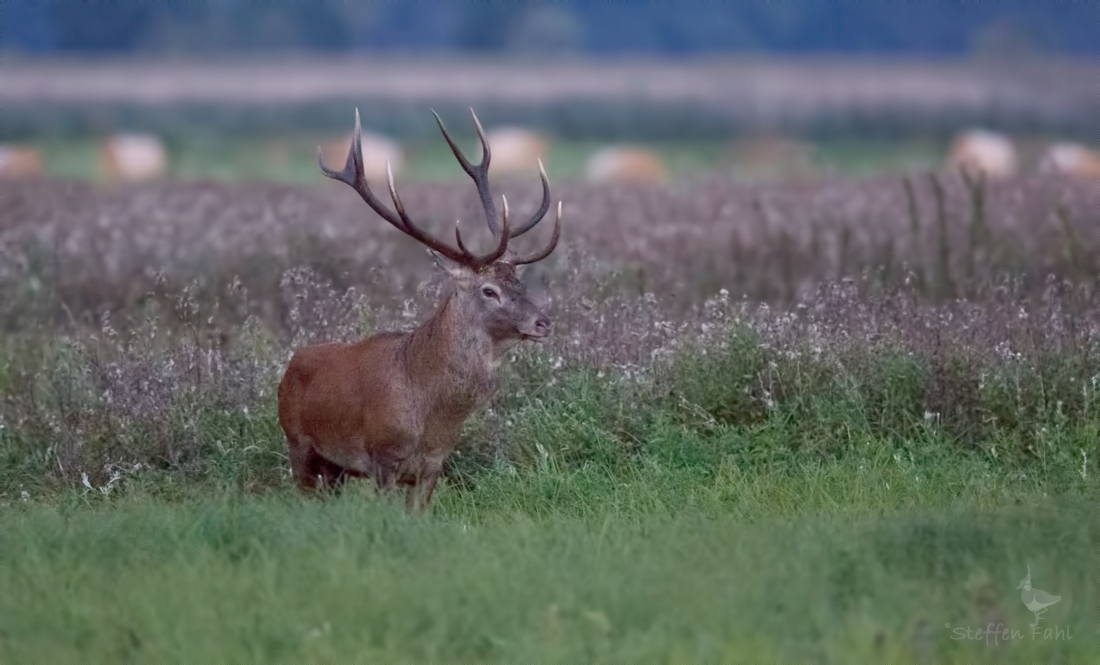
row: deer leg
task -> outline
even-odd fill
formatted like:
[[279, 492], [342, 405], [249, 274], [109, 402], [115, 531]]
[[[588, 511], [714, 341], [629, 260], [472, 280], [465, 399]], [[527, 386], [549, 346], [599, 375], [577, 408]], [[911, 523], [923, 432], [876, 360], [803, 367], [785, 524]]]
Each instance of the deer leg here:
[[426, 510], [435, 486], [438, 476], [433, 476], [419, 480], [416, 485], [410, 485], [407, 490], [405, 506], [406, 512], [411, 513], [418, 509], [422, 512]]
[[312, 493], [323, 486], [333, 489], [341, 487], [349, 476], [359, 475], [340, 466], [323, 457], [312, 446], [306, 437], [296, 437], [294, 441], [289, 444], [288, 455], [293, 474], [301, 490]]
[[441, 474], [441, 469], [432, 473], [426, 478], [424, 479], [422, 493], [421, 491], [422, 502], [420, 506], [421, 510], [426, 510], [429, 505], [439, 478]]
[[406, 499], [406, 510], [411, 513], [416, 507], [423, 511], [427, 509], [439, 478], [442, 473], [442, 462], [427, 462], [422, 470], [417, 476], [415, 483], [409, 487]]
[[349, 476], [356, 474], [324, 458], [318, 454], [314, 453], [314, 476], [323, 479], [325, 485], [330, 488], [335, 490], [343, 486]]
[[385, 493], [390, 491], [397, 485], [397, 473], [391, 468], [382, 464], [376, 464], [372, 470], [370, 475], [374, 480], [379, 491]]
[[317, 488], [318, 476], [315, 469], [317, 454], [313, 451], [309, 441], [302, 437], [288, 437], [288, 456], [292, 472], [300, 489], [306, 492], [311, 492]]

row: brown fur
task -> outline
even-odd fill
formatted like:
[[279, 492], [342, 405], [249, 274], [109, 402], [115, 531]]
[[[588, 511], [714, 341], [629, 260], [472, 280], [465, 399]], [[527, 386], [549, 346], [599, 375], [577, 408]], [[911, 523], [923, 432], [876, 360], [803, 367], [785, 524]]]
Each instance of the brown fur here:
[[[337, 343], [302, 348], [295, 353], [279, 387], [279, 422], [287, 437], [291, 467], [301, 489], [314, 490], [319, 481], [339, 486], [348, 476], [372, 477], [383, 490], [398, 484], [409, 485], [405, 507], [428, 504], [446, 459], [457, 445], [462, 424], [473, 411], [487, 402], [497, 390], [497, 369], [504, 351], [522, 339], [541, 339], [549, 332], [549, 321], [529, 297], [513, 266], [502, 261], [476, 272], [463, 266], [448, 267], [455, 284], [435, 314], [410, 333], [385, 332], [351, 344]], [[481, 291], [494, 288], [499, 300], [487, 296]]]

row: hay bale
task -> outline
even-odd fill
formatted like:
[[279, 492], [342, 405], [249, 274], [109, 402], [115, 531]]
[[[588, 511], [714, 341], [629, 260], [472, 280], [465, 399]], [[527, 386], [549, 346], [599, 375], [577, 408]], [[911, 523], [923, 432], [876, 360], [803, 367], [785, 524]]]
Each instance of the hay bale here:
[[1093, 178], [1100, 178], [1100, 153], [1080, 144], [1065, 142], [1059, 142], [1048, 146], [1040, 159], [1039, 166], [1039, 172], [1047, 174], [1057, 174]]
[[623, 182], [652, 183], [665, 183], [668, 178], [667, 170], [659, 156], [652, 151], [642, 147], [622, 145], [603, 148], [592, 155], [586, 163], [585, 176], [588, 181], [596, 183]]
[[38, 177], [44, 174], [43, 160], [39, 152], [30, 146], [11, 144], [0, 144], [0, 179], [12, 179], [10, 180]]
[[537, 171], [539, 159], [545, 160], [548, 149], [548, 143], [542, 136], [535, 132], [522, 127], [509, 126], [497, 128], [487, 132], [486, 137], [491, 149], [490, 171], [495, 173]]
[[1008, 137], [988, 130], [977, 129], [967, 131], [958, 135], [950, 146], [945, 165], [950, 170], [964, 170], [975, 176], [981, 175], [990, 178], [1001, 178], [1008, 177], [1016, 173], [1018, 166], [1017, 152], [1013, 143]]
[[106, 139], [100, 147], [100, 166], [103, 176], [109, 181], [143, 181], [163, 177], [167, 169], [167, 151], [161, 139], [155, 135], [142, 133], [119, 133]]

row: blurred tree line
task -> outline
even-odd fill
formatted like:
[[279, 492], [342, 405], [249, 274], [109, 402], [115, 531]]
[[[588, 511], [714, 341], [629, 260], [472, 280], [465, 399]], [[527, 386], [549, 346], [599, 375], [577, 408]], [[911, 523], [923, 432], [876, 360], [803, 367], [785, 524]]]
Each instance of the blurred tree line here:
[[959, 1], [747, 0], [739, 3], [708, 0], [622, 1], [474, 0], [469, 2], [346, 0], [5, 0], [0, 3], [0, 50], [38, 55], [61, 52], [101, 53], [204, 54], [284, 51], [353, 52], [452, 52], [632, 54], [682, 54], [727, 51], [747, 52], [838, 53], [878, 52], [954, 54], [1100, 53], [1100, 2], [1039, 2], [1035, 0]]

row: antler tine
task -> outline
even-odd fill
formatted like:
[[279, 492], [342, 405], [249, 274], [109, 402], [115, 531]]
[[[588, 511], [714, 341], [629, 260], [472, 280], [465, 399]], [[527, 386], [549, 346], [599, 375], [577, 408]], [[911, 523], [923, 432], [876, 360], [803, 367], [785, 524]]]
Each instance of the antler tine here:
[[491, 153], [490, 147], [482, 126], [472, 107], [471, 113], [483, 152], [482, 158], [479, 164], [473, 165], [463, 154], [447, 131], [444, 124], [435, 110], [431, 110], [444, 137], [456, 158], [466, 173], [474, 180], [486, 217], [486, 222], [495, 238], [501, 231], [496, 219], [496, 212], [488, 182]]
[[455, 226], [455, 236], [457, 244], [460, 250], [468, 254], [470, 254], [469, 250], [466, 248], [464, 243], [461, 237], [460, 228], [460, 220], [456, 219]]
[[520, 236], [529, 231], [542, 220], [549, 209], [550, 205], [550, 192], [548, 178], [540, 158], [538, 163], [542, 188], [542, 200], [539, 208], [529, 220], [523, 224], [517, 227], [511, 232], [510, 237], [513, 238]]
[[457, 262], [468, 264], [473, 264], [477, 262], [475, 257], [466, 250], [459, 239], [459, 251], [454, 249], [442, 242], [432, 237], [417, 227], [408, 216], [401, 201], [396, 189], [390, 162], [387, 159], [387, 179], [390, 195], [406, 233], [431, 249]]
[[394, 187], [392, 173], [388, 163], [387, 168], [391, 196], [397, 209], [398, 215], [387, 208], [371, 191], [365, 177], [361, 143], [361, 124], [359, 111], [356, 109], [354, 130], [351, 144], [344, 168], [340, 172], [330, 169], [324, 165], [322, 149], [318, 146], [318, 164], [322, 174], [351, 186], [369, 206], [373, 210], [394, 227], [447, 258], [464, 263], [469, 263], [472, 257], [467, 253], [462, 253], [429, 236], [414, 225], [406, 214]]
[[361, 125], [359, 112], [356, 108], [355, 119], [355, 127], [345, 166], [340, 172], [328, 168], [324, 163], [322, 149], [318, 145], [318, 164], [322, 173], [326, 176], [344, 183], [352, 187], [377, 214], [400, 230], [407, 232], [402, 221], [374, 196], [365, 179], [361, 148]]
[[[476, 258], [476, 266], [482, 266], [487, 265], [498, 260], [507, 252], [509, 236], [508, 232], [510, 228], [509, 211], [506, 198], [502, 194], [503, 208], [503, 230], [498, 241], [497, 247], [489, 254], [484, 257]], [[455, 231], [456, 241], [459, 249], [469, 255], [470, 253], [466, 247], [461, 237], [460, 226], [460, 220], [456, 220]]]
[[503, 226], [498, 228], [495, 221], [495, 209], [488, 188], [489, 147], [482, 128], [475, 114], [474, 119], [484, 150], [483, 160], [475, 167], [463, 156], [446, 131], [438, 115], [433, 112], [445, 138], [463, 167], [474, 180], [482, 199], [490, 228], [498, 239], [497, 247], [482, 258], [472, 254], [462, 240], [458, 221], [455, 231], [458, 250], [428, 234], [415, 225], [409, 217], [396, 189], [391, 164], [387, 160], [387, 184], [396, 213], [385, 206], [372, 192], [366, 180], [361, 147], [361, 123], [358, 109], [356, 109], [356, 119], [352, 142], [344, 168], [339, 171], [328, 168], [324, 163], [322, 150], [318, 146], [318, 165], [323, 175], [351, 186], [369, 206], [373, 210], [394, 227], [425, 245], [430, 250], [451, 260], [477, 270], [496, 261], [506, 254], [511, 233], [507, 199], [502, 197], [504, 206]]
[[562, 215], [562, 201], [558, 202], [555, 224], [552, 237], [549, 243], [542, 251], [534, 253], [525, 257], [517, 257], [510, 260], [513, 265], [518, 265], [534, 263], [542, 260], [549, 256], [555, 249], [560, 239]]
[[502, 195], [503, 213], [503, 220], [502, 229], [499, 235], [498, 247], [482, 260], [486, 263], [492, 263], [504, 256], [508, 249], [510, 225], [510, 220], [509, 209], [506, 197]]
[[[502, 194], [503, 208], [503, 230], [498, 241], [497, 247], [489, 254], [483, 257], [475, 258], [477, 266], [482, 266], [490, 264], [498, 260], [507, 252], [509, 236], [508, 232], [510, 227], [509, 214], [509, 210], [506, 198]], [[465, 245], [461, 237], [460, 226], [460, 220], [456, 220], [455, 230], [456, 242], [461, 251], [470, 254]]]
[[466, 173], [472, 177], [475, 177], [475, 168], [464, 155], [453, 140], [446, 129], [444, 124], [437, 112], [433, 109], [431, 110], [444, 137], [456, 158]]

